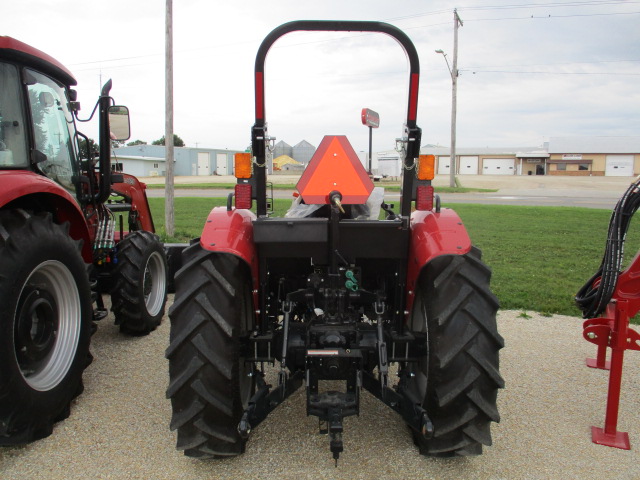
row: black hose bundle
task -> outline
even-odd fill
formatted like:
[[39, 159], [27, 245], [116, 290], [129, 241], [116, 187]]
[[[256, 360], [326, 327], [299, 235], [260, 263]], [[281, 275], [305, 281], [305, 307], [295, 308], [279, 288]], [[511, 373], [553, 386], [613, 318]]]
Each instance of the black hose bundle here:
[[632, 217], [640, 206], [640, 176], [631, 185], [615, 206], [610, 220], [605, 252], [600, 268], [579, 291], [574, 299], [583, 313], [583, 318], [595, 318], [603, 312], [614, 294], [624, 255], [624, 244], [628, 228]]

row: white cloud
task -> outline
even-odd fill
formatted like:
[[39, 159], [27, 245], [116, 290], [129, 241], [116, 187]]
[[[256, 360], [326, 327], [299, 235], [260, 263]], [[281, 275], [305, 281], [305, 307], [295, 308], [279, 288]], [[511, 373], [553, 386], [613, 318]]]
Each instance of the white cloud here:
[[[537, 145], [551, 135], [638, 135], [640, 98], [636, 86], [640, 77], [638, 14], [639, 8], [631, 2], [559, 7], [560, 2], [549, 2], [543, 7], [479, 9], [478, 1], [457, 2], [464, 24], [459, 33], [459, 63], [458, 146], [498, 146]], [[450, 135], [451, 80], [442, 56], [434, 53], [439, 47], [452, 56], [453, 2], [340, 1], [222, 2], [174, 0], [174, 75], [175, 131], [190, 145], [244, 148], [249, 143], [253, 114], [253, 70], [256, 51], [264, 36], [281, 23], [295, 19], [330, 19], [389, 20], [411, 36], [419, 53], [422, 70], [418, 122], [423, 129], [423, 143], [448, 144]], [[360, 109], [367, 106], [381, 113], [381, 126], [374, 134], [374, 150], [389, 149], [400, 134], [406, 107], [408, 73], [401, 49], [387, 37], [358, 34], [333, 34], [328, 37], [343, 39], [327, 41], [327, 34], [295, 33], [277, 43], [267, 61], [267, 113], [271, 134], [293, 145], [304, 138], [317, 145], [324, 134], [346, 133], [357, 151], [367, 149], [368, 133], [359, 120]], [[151, 141], [164, 134], [164, 0], [139, 2], [62, 0], [54, 1], [13, 2], [3, 7], [4, 33], [44, 50], [67, 65], [79, 79], [79, 97], [87, 114], [97, 98], [101, 79], [114, 78], [113, 97], [132, 110], [133, 137]], [[489, 5], [514, 5], [512, 1], [496, 0]]]

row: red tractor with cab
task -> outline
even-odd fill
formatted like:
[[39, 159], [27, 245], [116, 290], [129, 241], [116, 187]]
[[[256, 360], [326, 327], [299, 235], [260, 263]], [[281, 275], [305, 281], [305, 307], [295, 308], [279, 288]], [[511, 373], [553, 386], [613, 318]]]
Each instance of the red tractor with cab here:
[[[251, 131], [252, 153], [236, 155], [235, 200], [230, 198], [227, 206], [212, 209], [200, 237], [182, 252], [182, 267], [175, 276], [176, 296], [170, 311], [171, 333], [168, 351], [170, 382], [167, 392], [174, 408], [170, 428], [177, 431], [177, 448], [194, 457], [228, 457], [243, 453], [251, 431], [298, 388], [305, 387], [307, 414], [319, 417], [320, 431], [329, 435], [330, 450], [336, 462], [343, 449], [344, 417], [360, 414], [360, 395], [363, 388], [397, 412], [407, 424], [421, 453], [430, 456], [477, 455], [491, 442], [490, 423], [499, 421], [496, 392], [505, 385], [499, 371], [499, 351], [504, 344], [495, 324], [498, 301], [489, 288], [490, 271], [471, 242], [462, 222], [453, 210], [442, 208], [433, 190], [434, 158], [420, 155], [421, 130], [417, 125], [418, 89], [420, 74], [418, 53], [408, 36], [392, 25], [378, 22], [338, 21], [294, 21], [276, 28], [262, 42], [255, 61], [255, 122]], [[281, 36], [294, 31], [351, 31], [391, 35], [403, 48], [409, 61], [409, 91], [404, 136], [399, 142], [403, 172], [399, 211], [384, 202], [345, 136], [326, 136], [297, 184], [300, 198], [282, 219], [269, 215], [266, 170], [269, 141], [265, 105], [265, 59], [270, 48]], [[270, 378], [269, 364], [277, 370]]]
[[167, 261], [163, 245], [155, 234], [144, 185], [130, 175], [111, 172], [111, 141], [129, 139], [129, 116], [127, 107], [116, 106], [110, 96], [111, 80], [105, 84], [91, 116], [97, 112], [99, 119], [99, 153], [96, 159], [89, 139], [76, 129], [80, 106], [74, 86], [76, 81], [70, 71], [50, 56], [13, 38], [0, 35], [0, 445], [23, 444], [50, 435], [55, 422], [69, 416], [71, 400], [83, 391], [82, 375], [92, 358], [88, 348], [96, 321], [107, 314], [101, 295], [111, 294], [111, 308], [122, 331], [135, 335], [149, 334], [160, 322], [164, 312], [167, 284]]

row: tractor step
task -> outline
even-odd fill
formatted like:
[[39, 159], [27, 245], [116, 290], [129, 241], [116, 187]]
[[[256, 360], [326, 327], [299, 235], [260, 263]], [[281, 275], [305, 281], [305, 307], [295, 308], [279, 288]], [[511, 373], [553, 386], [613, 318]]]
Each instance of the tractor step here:
[[263, 362], [271, 364], [275, 364], [275, 352], [273, 346], [273, 332], [262, 335], [252, 335], [249, 339], [249, 350], [247, 353], [246, 362]]
[[426, 342], [426, 336], [416, 332], [405, 330], [402, 333], [392, 330], [389, 335], [390, 353], [390, 358], [387, 360], [391, 363], [396, 362], [413, 362], [417, 361], [427, 353]]

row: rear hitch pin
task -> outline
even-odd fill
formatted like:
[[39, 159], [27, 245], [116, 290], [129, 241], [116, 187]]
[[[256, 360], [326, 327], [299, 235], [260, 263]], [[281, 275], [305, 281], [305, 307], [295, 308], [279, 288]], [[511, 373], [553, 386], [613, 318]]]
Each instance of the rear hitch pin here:
[[330, 449], [333, 455], [335, 463], [335, 467], [337, 468], [338, 461], [340, 454], [344, 449], [342, 436], [343, 428], [342, 419], [339, 414], [334, 414], [328, 421], [330, 441]]

